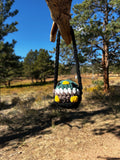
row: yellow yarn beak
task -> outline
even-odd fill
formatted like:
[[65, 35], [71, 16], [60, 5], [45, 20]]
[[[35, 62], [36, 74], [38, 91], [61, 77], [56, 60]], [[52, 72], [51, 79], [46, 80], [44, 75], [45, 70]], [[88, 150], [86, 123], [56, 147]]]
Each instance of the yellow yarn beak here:
[[56, 95], [55, 98], [55, 102], [59, 103], [60, 101], [59, 97]]
[[78, 96], [72, 96], [70, 99], [71, 102], [73, 103], [78, 102]]
[[62, 81], [64, 82], [61, 84], [66, 85], [70, 84], [69, 81]]

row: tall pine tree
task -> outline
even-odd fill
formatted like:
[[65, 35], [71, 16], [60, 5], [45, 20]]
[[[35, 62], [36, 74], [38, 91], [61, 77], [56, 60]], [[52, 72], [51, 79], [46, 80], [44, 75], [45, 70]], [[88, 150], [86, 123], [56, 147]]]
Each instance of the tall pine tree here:
[[[14, 17], [18, 12], [18, 10], [11, 11], [11, 8], [13, 4], [15, 1], [16, 0], [0, 0], [0, 51], [1, 53], [4, 49], [4, 48], [6, 45], [7, 44], [9, 45], [7, 42], [4, 47], [4, 40], [5, 36], [6, 36], [10, 33], [12, 33], [16, 31], [17, 31], [16, 24], [17, 26], [18, 22], [13, 22], [10, 24], [6, 23], [6, 20], [10, 17]], [[14, 47], [15, 41], [14, 39], [12, 43], [13, 45]]]
[[85, 56], [86, 55], [93, 59], [96, 58], [100, 58], [101, 56], [102, 62], [103, 73], [104, 85], [104, 89], [106, 93], [109, 89], [109, 66], [110, 62], [112, 62], [117, 63], [118, 59], [120, 61], [120, 10], [120, 0], [85, 0], [80, 4], [76, 4], [73, 9], [75, 15], [72, 21], [72, 24], [76, 30], [77, 39], [79, 42], [79, 49], [80, 47]]
[[21, 76], [21, 73], [22, 63], [19, 61], [21, 57], [20, 56], [16, 56], [14, 52], [14, 46], [16, 42], [15, 40], [11, 40], [13, 41], [11, 43], [7, 42], [5, 44], [5, 38], [9, 33], [13, 33], [13, 32], [17, 31], [16, 24], [17, 26], [18, 22], [15, 22], [7, 23], [7, 21], [10, 17], [14, 17], [18, 12], [18, 10], [16, 10], [12, 11], [12, 6], [15, 1], [16, 0], [0, 0], [0, 82], [5, 83], [7, 87], [8, 85], [10, 88], [10, 82], [14, 79], [19, 76]]
[[7, 86], [5, 87], [10, 87], [10, 85], [11, 81], [15, 79], [16, 78], [20, 77], [22, 74], [22, 63], [19, 61], [21, 57], [20, 56], [16, 56], [13, 51], [14, 51], [12, 47], [9, 45], [10, 46], [6, 45], [4, 51], [2, 51], [2, 53], [0, 55], [0, 83], [3, 83]]
[[45, 83], [46, 78], [53, 74], [54, 69], [53, 60], [52, 62], [51, 57], [48, 52], [48, 51], [44, 49], [40, 49], [39, 51], [35, 50], [36, 51], [30, 50], [30, 51], [25, 58], [24, 61], [23, 66], [24, 64], [24, 70], [25, 76], [32, 79], [32, 83], [35, 78], [37, 82], [38, 78], [39, 79], [43, 80]]
[[39, 71], [39, 78], [45, 82], [46, 81], [46, 77], [47, 78], [51, 75], [53, 75], [54, 71], [54, 65], [52, 59], [51, 61], [51, 57], [48, 52], [48, 51], [44, 49], [40, 49], [39, 52], [39, 54], [37, 58], [36, 64], [35, 67], [36, 65], [36, 70]]
[[33, 82], [34, 77], [36, 79], [38, 79], [39, 75], [39, 70], [38, 72], [35, 68], [35, 64], [38, 56], [38, 51], [36, 50], [37, 51], [30, 50], [24, 60], [23, 67], [24, 65], [24, 75], [29, 78], [31, 78], [32, 82]]

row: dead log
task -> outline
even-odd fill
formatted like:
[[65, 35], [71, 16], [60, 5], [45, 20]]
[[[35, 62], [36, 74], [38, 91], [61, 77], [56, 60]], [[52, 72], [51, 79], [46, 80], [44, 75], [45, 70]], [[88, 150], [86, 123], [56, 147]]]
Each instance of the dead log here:
[[66, 44], [70, 44], [72, 39], [71, 37], [70, 30], [70, 22], [69, 22], [71, 18], [71, 17], [70, 13], [71, 5], [72, 0], [46, 0], [46, 1], [51, 13], [51, 17], [53, 20], [53, 24], [51, 30], [50, 40], [53, 42], [55, 41], [56, 37], [57, 29], [59, 29], [61, 34], [62, 38], [65, 40]]

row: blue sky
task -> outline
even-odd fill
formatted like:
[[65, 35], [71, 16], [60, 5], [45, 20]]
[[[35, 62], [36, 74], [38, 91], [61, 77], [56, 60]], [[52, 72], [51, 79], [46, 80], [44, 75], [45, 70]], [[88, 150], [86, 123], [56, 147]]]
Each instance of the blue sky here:
[[[16, 0], [12, 7], [11, 11], [18, 8], [19, 12], [15, 17], [9, 18], [7, 19], [7, 23], [12, 23], [10, 22], [18, 21], [18, 25], [16, 26], [18, 30], [17, 32], [11, 33], [7, 35], [4, 39], [5, 39], [5, 41], [11, 42], [13, 38], [14, 39], [17, 41], [17, 42], [14, 49], [15, 49], [15, 54], [20, 56], [25, 57], [27, 54], [32, 48], [33, 52], [36, 48], [38, 50], [41, 48], [48, 50], [53, 50], [56, 44], [52, 42], [50, 42], [50, 32], [52, 24], [52, 20], [50, 16], [50, 12], [46, 3], [45, 0]], [[76, 3], [80, 3], [84, 0], [73, 0], [71, 9], [72, 8]], [[73, 13], [72, 10], [71, 11], [71, 13]]]

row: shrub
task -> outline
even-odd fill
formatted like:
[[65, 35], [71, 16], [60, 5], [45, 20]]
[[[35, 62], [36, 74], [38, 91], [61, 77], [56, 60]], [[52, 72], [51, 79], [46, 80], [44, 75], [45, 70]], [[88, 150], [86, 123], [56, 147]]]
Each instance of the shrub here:
[[94, 80], [93, 79], [92, 84], [100, 86], [103, 86], [104, 84], [105, 83], [101, 80]]

